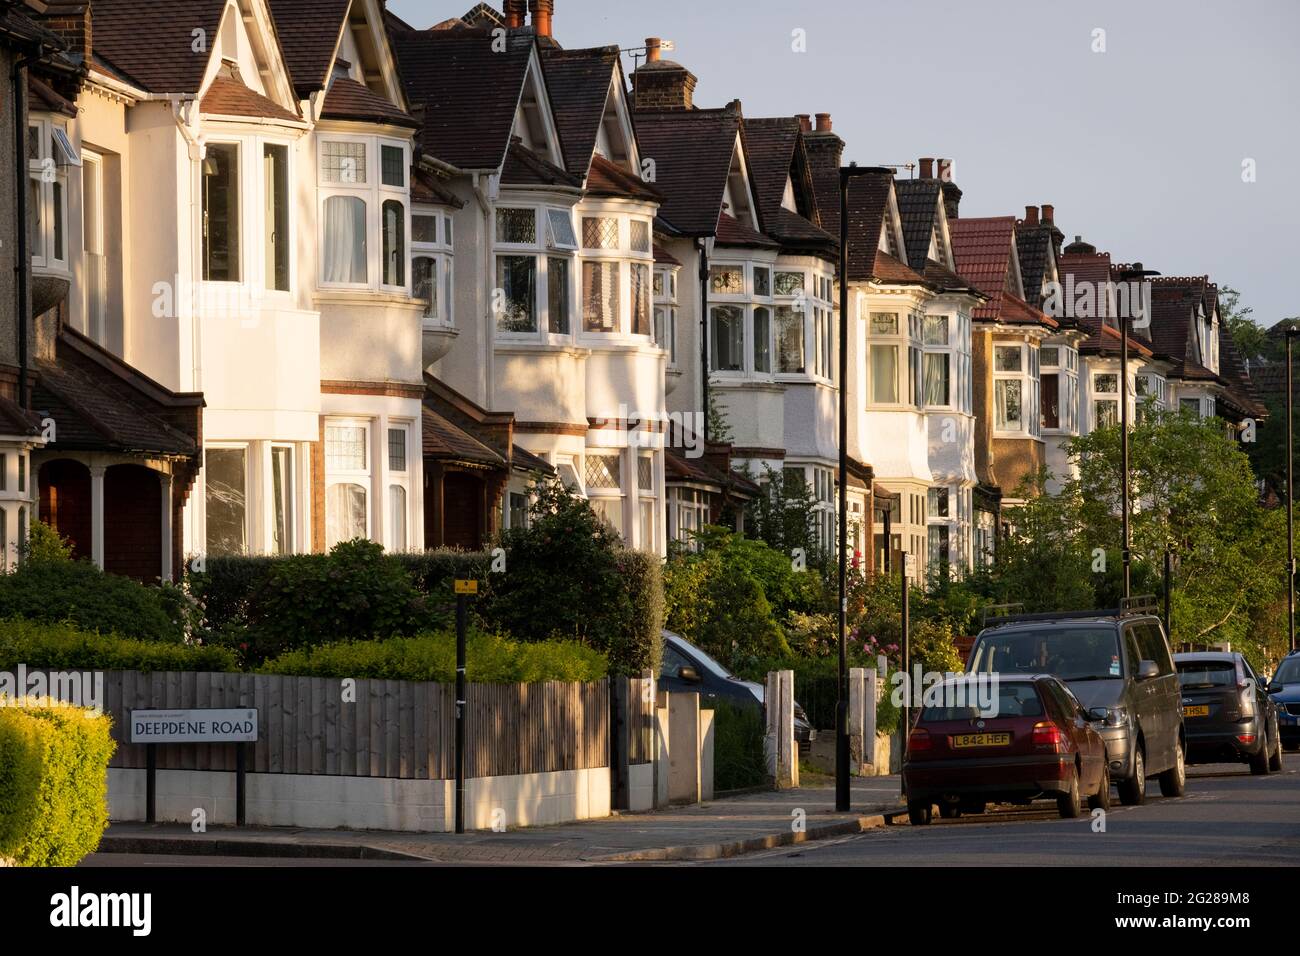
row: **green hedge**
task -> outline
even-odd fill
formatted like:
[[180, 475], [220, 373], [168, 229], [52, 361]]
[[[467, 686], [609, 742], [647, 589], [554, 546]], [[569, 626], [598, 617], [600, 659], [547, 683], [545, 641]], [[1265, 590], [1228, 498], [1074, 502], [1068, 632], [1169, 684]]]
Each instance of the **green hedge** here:
[[235, 654], [224, 647], [187, 645], [133, 639], [87, 632], [66, 624], [52, 624], [16, 619], [0, 621], [0, 670], [12, 671], [20, 663], [32, 668], [45, 668], [65, 670], [137, 670], [146, 672], [169, 671], [234, 671], [238, 669]]
[[85, 630], [129, 634], [153, 641], [178, 643], [184, 639], [181, 596], [178, 589], [145, 586], [131, 579], [104, 572], [88, 561], [75, 561], [64, 557], [48, 558], [32, 556], [11, 573], [0, 575], [0, 619], [16, 617], [53, 623], [69, 622]]
[[727, 701], [718, 700], [713, 703], [714, 721], [714, 793], [763, 786], [768, 782], [764, 746], [765, 727], [761, 708], [740, 706]]
[[627, 590], [626, 617], [617, 630], [609, 650], [610, 668], [614, 673], [634, 675], [647, 668], [658, 674], [662, 657], [662, 633], [665, 617], [663, 562], [656, 556], [637, 551], [623, 550], [616, 554], [616, 566]]
[[[373, 678], [451, 683], [455, 680], [455, 636], [451, 632], [408, 638], [330, 644], [291, 651], [261, 665], [261, 673], [338, 678]], [[467, 638], [467, 679], [473, 683], [533, 683], [545, 681], [596, 681], [606, 676], [609, 667], [604, 654], [573, 641], [513, 642], [492, 634], [474, 633]]]
[[72, 866], [96, 850], [107, 824], [107, 767], [115, 746], [110, 736], [110, 718], [78, 708], [45, 702], [35, 706], [8, 706], [0, 708], [0, 829], [0, 856], [22, 866]]

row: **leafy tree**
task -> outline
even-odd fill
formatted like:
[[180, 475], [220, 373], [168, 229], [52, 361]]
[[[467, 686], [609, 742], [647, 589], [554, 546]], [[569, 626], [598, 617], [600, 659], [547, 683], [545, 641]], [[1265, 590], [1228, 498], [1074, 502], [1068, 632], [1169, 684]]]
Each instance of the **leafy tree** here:
[[759, 539], [778, 552], [792, 556], [798, 551], [803, 554], [808, 565], [821, 568], [827, 561], [827, 556], [820, 547], [817, 536], [817, 504], [811, 488], [801, 472], [795, 469], [779, 472], [766, 465], [762, 484], [765, 494], [759, 495], [749, 503], [746, 513], [746, 527], [750, 535]]
[[717, 403], [717, 390], [710, 388], [708, 395], [707, 422], [707, 433], [709, 442], [724, 444], [732, 442], [733, 438], [732, 432], [724, 410]]
[[1028, 611], [1083, 609], [1096, 606], [1097, 596], [1092, 578], [1094, 559], [1082, 533], [1081, 520], [1082, 503], [1075, 488], [1067, 486], [1057, 495], [1047, 494], [1048, 471], [1044, 468], [1034, 476], [1023, 481], [1014, 494], [1025, 503], [1005, 509], [1004, 516], [1013, 531], [999, 545], [992, 591], [996, 603], [1023, 603]]
[[1253, 366], [1261, 359], [1277, 359], [1276, 350], [1265, 329], [1253, 319], [1253, 307], [1242, 305], [1240, 291], [1224, 285], [1219, 291], [1219, 302], [1220, 316], [1241, 356]]

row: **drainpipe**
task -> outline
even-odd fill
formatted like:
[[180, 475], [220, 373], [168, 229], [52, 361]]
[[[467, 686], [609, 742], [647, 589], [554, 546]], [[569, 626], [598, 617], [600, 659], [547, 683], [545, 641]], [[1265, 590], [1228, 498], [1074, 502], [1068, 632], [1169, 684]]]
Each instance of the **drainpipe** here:
[[27, 215], [28, 178], [26, 136], [26, 68], [38, 57], [20, 56], [15, 59], [11, 69], [11, 80], [13, 91], [13, 128], [14, 132], [17, 240], [15, 270], [16, 287], [17, 349], [19, 366], [18, 403], [24, 410], [30, 410], [30, 396], [28, 386], [28, 326], [30, 310], [28, 280], [30, 262]]
[[709, 258], [705, 239], [696, 238], [695, 244], [699, 261], [701, 350], [702, 402], [703, 434], [703, 450], [707, 452], [709, 437], [709, 340], [708, 301]]
[[[491, 253], [492, 247], [492, 207], [484, 187], [485, 174], [477, 173], [474, 178], [473, 191], [482, 212], [483, 226], [479, 233], [479, 240], [482, 249], [481, 260], [483, 278], [486, 285], [481, 283], [475, 294], [480, 296], [485, 288], [491, 290], [495, 281], [495, 271], [492, 267]], [[485, 330], [485, 355], [483, 369], [483, 406], [491, 410], [494, 406], [494, 355], [495, 321], [490, 312], [492, 294], [489, 290], [486, 314], [487, 318]]]

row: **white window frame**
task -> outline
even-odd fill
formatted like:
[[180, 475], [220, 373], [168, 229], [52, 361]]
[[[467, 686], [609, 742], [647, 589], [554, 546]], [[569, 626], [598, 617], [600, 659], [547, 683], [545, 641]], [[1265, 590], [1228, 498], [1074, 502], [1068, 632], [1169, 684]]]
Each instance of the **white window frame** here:
[[[504, 257], [532, 257], [534, 264], [534, 294], [533, 311], [537, 327], [532, 330], [513, 330], [500, 327], [501, 315], [494, 313], [491, 317], [494, 327], [494, 334], [499, 340], [537, 342], [561, 345], [571, 343], [582, 320], [578, 291], [580, 287], [580, 260], [574, 251], [550, 241], [550, 215], [552, 211], [568, 215], [572, 224], [573, 208], [526, 201], [502, 200], [493, 207], [492, 228], [492, 283], [495, 288], [499, 258]], [[550, 332], [550, 286], [549, 263], [550, 258], [563, 258], [569, 261], [568, 333]], [[503, 242], [498, 239], [496, 229], [498, 209], [531, 209], [534, 213], [534, 241], [530, 243]], [[575, 239], [581, 240], [575, 228]]]
[[[411, 422], [403, 419], [388, 419], [385, 424], [383, 451], [385, 458], [385, 467], [383, 471], [385, 479], [383, 506], [385, 521], [385, 547], [395, 551], [412, 551], [414, 512], [413, 508], [412, 465], [413, 451], [412, 442], [413, 427]], [[405, 542], [399, 547], [394, 525], [395, 514], [392, 507], [391, 492], [392, 488], [401, 488], [404, 493], [403, 498], [404, 504], [402, 516]], [[396, 431], [401, 432], [404, 446], [404, 469], [400, 471], [393, 469], [389, 460], [391, 433]]]
[[[340, 416], [328, 416], [324, 422], [325, 440], [322, 444], [325, 523], [328, 530], [329, 516], [328, 512], [330, 489], [336, 485], [357, 484], [366, 490], [365, 522], [364, 537], [374, 541], [375, 483], [374, 478], [378, 469], [374, 459], [375, 453], [373, 438], [376, 422], [368, 418]], [[348, 469], [332, 470], [329, 464], [328, 447], [328, 429], [332, 427], [358, 427], [363, 429], [363, 446], [366, 451], [366, 465], [364, 469]], [[327, 550], [333, 545], [327, 540], [326, 545]], [[386, 440], [383, 446], [386, 455]]]
[[[914, 310], [901, 308], [868, 308], [867, 314], [866, 338], [867, 342], [866, 359], [867, 386], [866, 407], [870, 410], [899, 410], [916, 411], [924, 409], [923, 373], [924, 365], [924, 346], [922, 334], [923, 316]], [[876, 402], [871, 359], [873, 347], [893, 347], [896, 351], [897, 391], [893, 402]], [[896, 319], [895, 333], [879, 333], [873, 329], [874, 316], [892, 316]], [[914, 376], [913, 353], [921, 357], [920, 368], [921, 381], [916, 383]]]
[[[666, 352], [669, 368], [677, 368], [677, 315], [678, 311], [676, 274], [678, 267], [666, 265], [656, 265], [652, 274], [652, 306], [655, 313], [663, 312], [662, 338], [656, 333], [655, 344]], [[655, 317], [652, 312], [652, 330], [655, 322]], [[656, 282], [660, 287], [657, 293], [654, 288]]]
[[[413, 205], [410, 218], [411, 230], [409, 244], [410, 254], [409, 277], [413, 297], [416, 293], [415, 280], [415, 263], [417, 259], [426, 258], [434, 262], [437, 272], [433, 299], [424, 311], [424, 326], [436, 328], [454, 328], [454, 251], [448, 236], [451, 228], [452, 216], [440, 207]], [[414, 237], [414, 226], [416, 217], [427, 217], [435, 220], [436, 236], [434, 241], [417, 241]]]
[[[1040, 413], [1038, 395], [1038, 356], [1036, 347], [1027, 343], [1014, 343], [993, 341], [992, 345], [993, 395], [993, 427], [995, 437], [1038, 437], [1040, 433]], [[998, 382], [1017, 381], [1021, 386], [1021, 412], [1019, 428], [998, 428], [997, 422]], [[1002, 349], [1017, 349], [1020, 353], [1020, 368], [1016, 371], [998, 370], [997, 354]]]
[[[258, 470], [254, 462], [255, 442], [223, 441], [204, 441], [204, 452], [215, 450], [230, 450], [243, 452], [244, 465], [244, 554], [256, 553], [257, 547], [254, 537], [255, 529], [254, 513], [257, 499], [256, 479]], [[207, 472], [205, 467], [204, 476], [204, 537], [203, 544], [204, 554], [208, 553]]]
[[[1088, 410], [1090, 426], [1090, 432], [1102, 427], [1097, 409], [1099, 402], [1107, 402], [1115, 406], [1115, 424], [1119, 424], [1121, 420], [1121, 410], [1120, 403], [1123, 392], [1118, 368], [1092, 370], [1089, 374]], [[1114, 378], [1116, 385], [1116, 390], [1112, 392], [1103, 391], [1098, 388], [1098, 380], [1104, 377]]]
[[[412, 204], [410, 194], [410, 143], [393, 138], [328, 131], [318, 132], [316, 155], [317, 210], [320, 248], [325, 248], [326, 201], [335, 196], [348, 196], [362, 199], [366, 206], [365, 222], [367, 277], [365, 282], [327, 282], [324, 276], [325, 257], [321, 254], [317, 278], [318, 288], [325, 290], [348, 290], [373, 291], [410, 296], [412, 275], [410, 262], [412, 258], [411, 227]], [[403, 285], [390, 285], [383, 282], [383, 202], [392, 199], [402, 204], [406, 263]], [[365, 183], [334, 183], [326, 181], [324, 174], [324, 144], [333, 142], [362, 144], [365, 149], [367, 174]], [[385, 185], [382, 180], [382, 150], [384, 146], [403, 149], [403, 187]]]
[[[773, 291], [776, 268], [775, 263], [732, 257], [720, 257], [710, 261], [707, 326], [709, 367], [710, 376], [725, 380], [775, 380], [777, 366], [775, 300], [772, 295], [762, 296], [755, 293], [754, 268], [766, 269], [770, 272], [769, 292]], [[739, 308], [742, 333], [741, 352], [742, 360], [740, 369], [720, 369], [716, 367], [716, 329], [713, 310], [718, 307]], [[767, 336], [768, 371], [757, 371], [755, 359], [755, 333], [754, 318], [756, 308], [766, 308], [769, 313]], [[743, 284], [741, 293], [725, 293], [713, 291], [712, 274], [714, 269], [740, 269]]]
[[[33, 213], [39, 213], [39, 230], [40, 255], [32, 254], [31, 263], [33, 267], [70, 274], [71, 264], [69, 221], [69, 187], [67, 171], [69, 164], [60, 164], [56, 158], [52, 131], [57, 127], [67, 133], [66, 125], [34, 114], [29, 116], [27, 124], [27, 138], [36, 130], [37, 159], [28, 158], [28, 179], [37, 183], [40, 206], [39, 210], [28, 210], [29, 221], [33, 219]], [[56, 258], [53, 254], [56, 231], [54, 209], [54, 184], [61, 186], [62, 204], [60, 213], [63, 244], [63, 258]]]
[[[620, 526], [616, 529], [626, 544], [632, 544], [628, 526], [628, 503], [631, 499], [629, 484], [635, 484], [635, 475], [629, 475], [628, 457], [623, 450], [608, 448], [587, 448], [582, 461], [582, 478], [587, 499], [594, 507], [597, 501], [603, 502], [618, 501], [617, 509], [621, 519]], [[618, 489], [593, 487], [586, 480], [587, 460], [592, 457], [605, 457], [618, 459], [619, 467], [619, 485]]]
[[[630, 483], [635, 490], [636, 500], [635, 508], [637, 531], [636, 547], [641, 550], [657, 554], [659, 495], [658, 457], [654, 452], [636, 454], [631, 457], [637, 471]], [[640, 481], [640, 468], [643, 461], [649, 462], [651, 479], [649, 489], [642, 489]], [[649, 541], [645, 539], [645, 527], [642, 521], [642, 511], [648, 506], [650, 510], [650, 532]]]

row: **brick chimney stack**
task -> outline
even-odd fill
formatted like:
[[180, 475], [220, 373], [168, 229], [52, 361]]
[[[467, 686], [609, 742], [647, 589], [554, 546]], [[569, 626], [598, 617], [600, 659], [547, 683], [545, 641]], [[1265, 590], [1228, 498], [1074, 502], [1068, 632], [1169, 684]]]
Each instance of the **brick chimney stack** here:
[[796, 118], [799, 120], [801, 131], [807, 133], [812, 131], [812, 123], [810, 114], [797, 114]]
[[833, 131], [832, 122], [830, 113], [816, 113], [816, 131], [822, 133], [828, 133]]
[[535, 34], [540, 38], [550, 38], [552, 34], [552, 21], [554, 10], [554, 0], [528, 0], [528, 7]]
[[527, 8], [527, 0], [505, 0], [503, 7], [506, 28], [517, 29], [524, 27]]
[[646, 38], [647, 61], [632, 73], [633, 99], [634, 109], [667, 109], [688, 110], [693, 108], [693, 93], [698, 79], [683, 66], [671, 60], [663, 59], [661, 55], [662, 47], [660, 38]]
[[940, 158], [937, 160], [938, 166], [938, 175], [941, 185], [947, 217], [951, 219], [957, 219], [962, 191], [953, 180], [953, 160], [949, 158]]
[[919, 177], [922, 179], [930, 179], [934, 178], [934, 172], [933, 167], [934, 159], [931, 157], [921, 157], [919, 160]]
[[1024, 223], [1028, 225], [1037, 225], [1039, 221], [1039, 211], [1037, 206], [1026, 206], [1025, 209]]
[[1044, 223], [1048, 225], [1054, 225], [1054, 206], [1050, 204], [1042, 204], [1042, 218]]
[[92, 51], [92, 21], [89, 0], [47, 0], [44, 16], [39, 19], [40, 24], [61, 37], [67, 45], [66, 51], [69, 55], [81, 57], [85, 62], [90, 59]]

